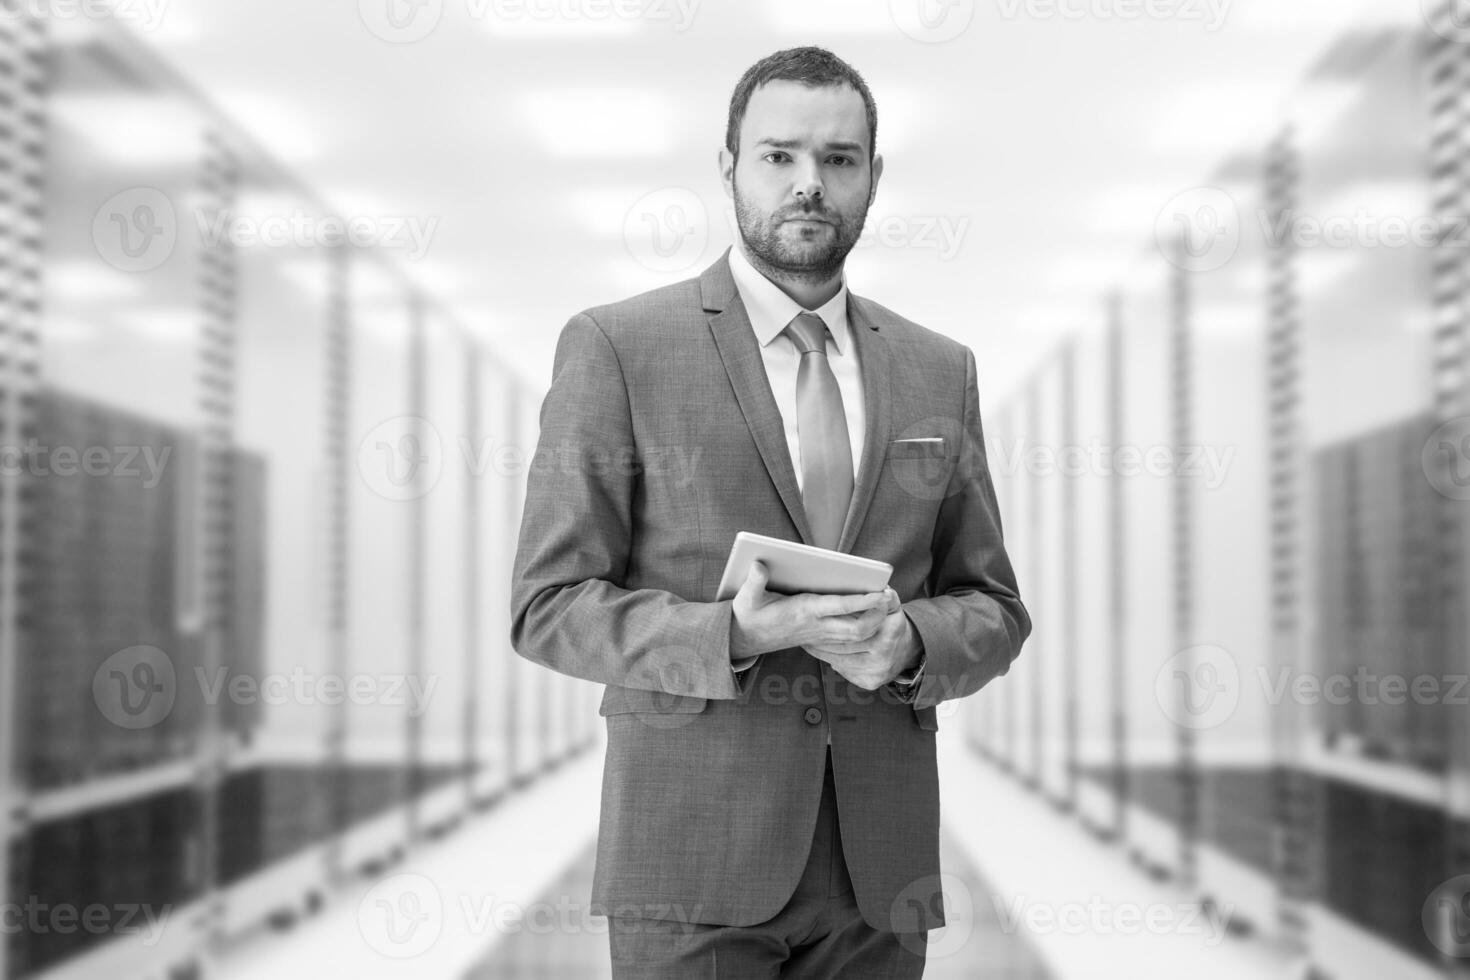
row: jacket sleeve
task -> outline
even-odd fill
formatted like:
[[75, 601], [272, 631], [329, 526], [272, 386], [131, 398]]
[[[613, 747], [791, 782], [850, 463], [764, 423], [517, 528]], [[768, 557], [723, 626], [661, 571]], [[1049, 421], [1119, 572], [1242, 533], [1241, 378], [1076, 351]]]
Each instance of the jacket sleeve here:
[[525, 504], [514, 565], [511, 601], [511, 642], [520, 656], [565, 674], [600, 683], [715, 699], [732, 699], [741, 695], [728, 652], [732, 602], [693, 602], [665, 590], [624, 588], [635, 526], [634, 499], [638, 458], [627, 388], [615, 348], [599, 324], [585, 312], [572, 318], [562, 330], [555, 355], [552, 384], [541, 406], [539, 444], [528, 474]]
[[967, 352], [960, 452], [936, 521], [927, 596], [905, 602], [903, 608], [919, 633], [924, 649], [924, 670], [912, 703], [918, 709], [974, 693], [995, 677], [1006, 673], [1031, 631], [1031, 620], [1021, 601], [1014, 573], [1004, 545], [997, 500], [988, 466], [979, 409], [976, 365], [972, 350]]

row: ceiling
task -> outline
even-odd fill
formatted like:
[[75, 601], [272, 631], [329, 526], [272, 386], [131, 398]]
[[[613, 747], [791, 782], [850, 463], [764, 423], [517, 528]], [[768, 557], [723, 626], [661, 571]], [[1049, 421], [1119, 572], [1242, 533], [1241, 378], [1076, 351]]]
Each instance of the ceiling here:
[[1147, 246], [1163, 203], [1204, 181], [1231, 152], [1260, 138], [1294, 84], [1350, 20], [1418, 16], [1414, 2], [1355, 4], [1337, 0], [772, 0], [119, 0], [119, 12], [166, 60], [345, 215], [414, 217], [433, 233], [421, 250], [396, 255], [414, 277], [494, 341], [504, 359], [538, 389], [546, 384], [558, 330], [575, 311], [692, 275], [717, 258], [731, 240], [728, 208], [715, 167], [730, 90], [744, 67], [773, 50], [804, 43], [826, 45], [859, 69], [874, 91], [879, 111], [878, 150], [887, 161], [868, 236], [847, 263], [851, 288], [976, 349], [985, 400], [1001, 396], [1067, 332], [1089, 323], [1101, 292]]

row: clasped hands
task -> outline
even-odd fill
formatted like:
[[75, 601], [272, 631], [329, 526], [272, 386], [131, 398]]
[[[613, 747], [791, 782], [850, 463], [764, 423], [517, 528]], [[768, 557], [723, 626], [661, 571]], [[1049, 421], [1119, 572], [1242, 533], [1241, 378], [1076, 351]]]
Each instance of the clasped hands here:
[[768, 573], [763, 562], [756, 561], [733, 601], [730, 644], [731, 660], [798, 646], [832, 666], [846, 681], [864, 690], [876, 690], [918, 663], [920, 641], [893, 588], [859, 595], [826, 595], [807, 593], [789, 596], [767, 592]]

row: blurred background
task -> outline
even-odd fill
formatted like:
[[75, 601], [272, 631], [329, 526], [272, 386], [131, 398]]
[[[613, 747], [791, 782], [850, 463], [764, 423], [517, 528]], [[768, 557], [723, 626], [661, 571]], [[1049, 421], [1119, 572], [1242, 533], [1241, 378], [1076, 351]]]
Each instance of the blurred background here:
[[857, 66], [876, 94], [885, 178], [847, 272], [852, 289], [973, 347], [1007, 541], [1036, 630], [1008, 676], [940, 713], [947, 926], [931, 935], [928, 977], [1417, 979], [1470, 976], [1470, 695], [1465, 622], [1470, 468], [1470, 7], [1457, 0], [359, 0], [3, 0], [0, 4], [0, 915], [0, 980], [244, 977], [589, 978], [608, 976], [606, 922], [586, 912], [601, 770], [600, 690], [516, 659], [508, 643], [508, 579], [526, 475], [558, 330], [578, 310], [698, 274], [731, 244], [734, 223], [715, 168], [730, 91], [746, 66], [781, 47], [818, 42]]

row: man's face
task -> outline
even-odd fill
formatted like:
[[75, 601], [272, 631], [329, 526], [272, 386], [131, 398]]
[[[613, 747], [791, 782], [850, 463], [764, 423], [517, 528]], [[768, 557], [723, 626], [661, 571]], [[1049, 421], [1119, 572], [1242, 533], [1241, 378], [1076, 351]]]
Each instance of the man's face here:
[[797, 82], [780, 80], [761, 85], [751, 96], [741, 128], [738, 161], [721, 150], [721, 167], [727, 193], [733, 196], [740, 233], [751, 255], [774, 270], [806, 280], [822, 281], [836, 274], [860, 235], [882, 171], [881, 156], [869, 164], [869, 130], [863, 99], [850, 85], [810, 87]]

